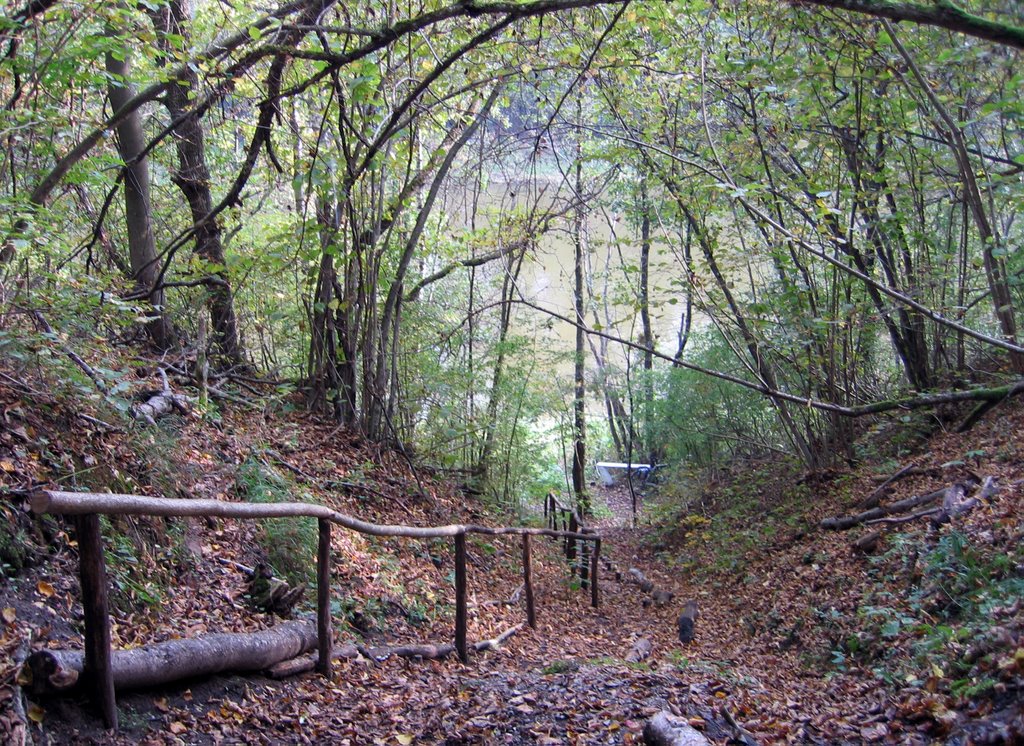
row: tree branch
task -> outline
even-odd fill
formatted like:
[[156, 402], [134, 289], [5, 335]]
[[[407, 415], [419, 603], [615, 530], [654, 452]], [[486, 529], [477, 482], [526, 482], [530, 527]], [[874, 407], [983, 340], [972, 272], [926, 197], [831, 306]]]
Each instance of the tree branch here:
[[911, 21], [919, 24], [934, 26], [1024, 50], [1024, 27], [990, 20], [968, 12], [950, 0], [935, 0], [926, 4], [920, 3], [898, 2], [891, 0], [797, 0], [796, 6], [809, 5], [845, 10], [895, 21]]

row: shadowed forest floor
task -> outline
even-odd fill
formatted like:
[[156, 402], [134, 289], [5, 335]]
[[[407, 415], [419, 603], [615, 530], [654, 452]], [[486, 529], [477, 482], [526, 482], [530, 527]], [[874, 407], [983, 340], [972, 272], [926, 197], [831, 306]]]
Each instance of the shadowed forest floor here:
[[[803, 475], [775, 463], [747, 462], [702, 483], [662, 487], [659, 499], [687, 510], [641, 506], [638, 528], [631, 528], [631, 498], [620, 488], [596, 493], [604, 550], [624, 579], [602, 569], [600, 609], [571, 576], [553, 540], [534, 543], [539, 627], [519, 630], [500, 650], [474, 655], [469, 663], [403, 659], [338, 661], [331, 682], [312, 674], [280, 682], [257, 676], [223, 676], [119, 696], [121, 732], [105, 733], [83, 698], [26, 702], [33, 743], [627, 744], [640, 742], [644, 722], [661, 709], [685, 716], [715, 743], [933, 743], [972, 735], [976, 743], [1012, 743], [1020, 734], [1021, 608], [996, 608], [991, 619], [1010, 641], [992, 664], [993, 685], [983, 697], [951, 692], [950, 672], [913, 661], [903, 674], [895, 659], [925, 634], [907, 622], [862, 641], [870, 656], [846, 644], [887, 592], [893, 610], [909, 592], [904, 568], [851, 553], [852, 535], [819, 530], [819, 519], [848, 511], [900, 463], [874, 464], [872, 469]], [[298, 499], [316, 499], [368, 520], [426, 525], [462, 520], [514, 523], [489, 517], [440, 478], [422, 474], [418, 485], [403, 459], [301, 415], [266, 419], [244, 410], [224, 411], [217, 426], [186, 418], [138, 434], [68, 426], [74, 416], [55, 401], [46, 418], [5, 389], [4, 472], [8, 486], [47, 482], [60, 463], [75, 463], [128, 491], [234, 500], [279, 490]], [[251, 566], [293, 538], [267, 539], [267, 528], [253, 523], [119, 519], [112, 526], [123, 539], [107, 539], [113, 565], [115, 645], [127, 647], [177, 636], [267, 627], [275, 620], [246, 606], [244, 577], [231, 562]], [[452, 561], [449, 543], [381, 540], [340, 532], [334, 543], [332, 590], [339, 643], [448, 642], [452, 631]], [[62, 524], [46, 518], [36, 527], [25, 569], [2, 582], [4, 614], [0, 676], [0, 735], [15, 727], [16, 658], [30, 647], [81, 646], [75, 545]], [[1022, 410], [1013, 407], [980, 424], [969, 438], [940, 432], [907, 455], [928, 469], [895, 485], [893, 499], [941, 487], [970, 473], [1001, 478], [998, 498], [957, 522], [956, 530], [988, 542], [997, 554], [1020, 542]], [[470, 640], [488, 639], [525, 620], [522, 602], [507, 604], [520, 584], [518, 542], [475, 537], [469, 541]], [[889, 548], [935, 546], [943, 537], [919, 522], [885, 538]], [[683, 647], [677, 639], [675, 618], [687, 598], [701, 607], [695, 641]], [[674, 600], [659, 608], [627, 577], [633, 566]], [[624, 661], [639, 638], [651, 641], [652, 654], [638, 664]], [[298, 543], [292, 557], [300, 568], [311, 560]]]

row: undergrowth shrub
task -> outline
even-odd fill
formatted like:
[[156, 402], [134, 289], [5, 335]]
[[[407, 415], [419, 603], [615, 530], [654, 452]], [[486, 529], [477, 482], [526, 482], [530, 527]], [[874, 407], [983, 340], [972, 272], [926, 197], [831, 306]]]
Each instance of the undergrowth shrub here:
[[194, 559], [185, 548], [183, 523], [169, 519], [127, 516], [101, 516], [101, 525], [104, 537], [104, 554], [111, 585], [111, 604], [125, 613], [155, 611], [160, 608], [176, 580], [193, 565]]
[[1024, 556], [1020, 546], [1007, 553], [994, 544], [954, 529], [944, 532], [930, 549], [921, 550], [917, 536], [898, 537], [889, 551], [872, 560], [875, 585], [866, 593], [855, 619], [844, 619], [844, 632], [831, 660], [841, 670], [852, 664], [871, 667], [874, 673], [891, 684], [943, 686], [953, 695], [969, 697], [984, 693], [996, 686], [1001, 658], [997, 645], [988, 650], [983, 643], [999, 623], [999, 614], [1024, 595], [1024, 580], [1016, 570]]
[[[262, 547], [273, 570], [294, 585], [312, 582], [314, 578], [318, 540], [317, 520], [309, 517], [266, 518], [259, 522], [262, 536]], [[236, 488], [240, 496], [251, 502], [260, 503], [291, 502], [295, 500], [294, 485], [288, 480], [269, 467], [250, 457], [240, 467], [236, 475]]]
[[31, 540], [24, 528], [21, 518], [13, 506], [0, 502], [0, 578], [13, 577], [28, 564], [31, 558], [29, 548]]

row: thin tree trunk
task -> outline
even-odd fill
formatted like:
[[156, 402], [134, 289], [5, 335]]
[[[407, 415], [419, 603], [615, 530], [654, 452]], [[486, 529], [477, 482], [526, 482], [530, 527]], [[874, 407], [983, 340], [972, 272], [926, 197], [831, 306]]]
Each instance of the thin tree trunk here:
[[660, 460], [654, 442], [652, 429], [653, 423], [653, 352], [654, 344], [649, 303], [649, 270], [652, 239], [651, 234], [651, 207], [647, 192], [646, 182], [641, 181], [640, 187], [641, 191], [641, 237], [639, 304], [642, 328], [643, 362], [644, 375], [642, 383], [643, 411], [643, 446], [647, 454], [648, 461], [653, 464]]
[[[159, 286], [160, 264], [156, 251], [152, 220], [148, 158], [139, 156], [145, 148], [145, 138], [139, 113], [136, 109], [115, 128], [118, 152], [125, 164], [124, 175], [125, 216], [128, 239], [130, 268], [137, 290], [144, 295], [152, 307], [146, 329], [152, 343], [160, 351], [170, 350], [175, 344], [174, 328], [166, 312], [164, 290]], [[129, 81], [130, 69], [127, 54], [121, 59], [108, 52], [106, 56], [106, 69], [109, 75], [108, 94], [112, 110], [117, 111], [136, 95]]]
[[[210, 184], [211, 178], [205, 156], [204, 132], [198, 115], [190, 112], [192, 96], [200, 90], [198, 72], [188, 67], [177, 83], [168, 87], [163, 100], [172, 121], [178, 122], [174, 134], [178, 157], [178, 167], [172, 177], [188, 202], [194, 227], [195, 253], [209, 264], [208, 302], [214, 341], [219, 353], [229, 365], [240, 365], [243, 361], [243, 350], [234, 309], [232, 292], [227, 272], [219, 221], [211, 215], [213, 208]], [[159, 33], [189, 39], [190, 33], [187, 24], [187, 11], [181, 0], [170, 0], [165, 8], [152, 12], [153, 21]]]
[[[1016, 331], [1015, 310], [1009, 287], [1005, 260], [993, 254], [998, 242], [989, 218], [961, 128], [932, 89], [918, 67], [914, 59], [902, 43], [893, 25], [888, 21], [883, 21], [886, 29], [915, 79], [935, 111], [937, 118], [936, 125], [947, 139], [947, 143], [954, 155], [964, 190], [964, 199], [974, 220], [981, 243], [983, 264], [994, 308], [994, 313], [1005, 340], [1016, 345]], [[1024, 355], [1011, 351], [1010, 359], [1016, 373], [1024, 373]]]
[[575, 334], [572, 478], [576, 508], [582, 516], [590, 513], [590, 504], [586, 489], [585, 467], [586, 459], [585, 380], [585, 357], [584, 256], [585, 247], [583, 206], [581, 198], [582, 182], [582, 167], [581, 154], [578, 146], [575, 176], [575, 187], [577, 202], [574, 225], [574, 306], [577, 323]]

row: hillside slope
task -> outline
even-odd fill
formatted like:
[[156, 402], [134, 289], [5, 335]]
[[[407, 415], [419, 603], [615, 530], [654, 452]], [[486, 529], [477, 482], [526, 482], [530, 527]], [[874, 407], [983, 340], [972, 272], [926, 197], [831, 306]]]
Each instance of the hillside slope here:
[[[941, 432], [910, 444], [897, 426], [875, 432], [859, 470], [804, 476], [779, 463], [741, 463], [711, 483], [677, 482], [646, 496], [637, 529], [614, 494], [601, 494], [604, 550], [624, 579], [605, 573], [601, 608], [592, 609], [552, 542], [537, 542], [538, 629], [520, 629], [500, 650], [474, 656], [471, 662], [357, 658], [340, 662], [330, 683], [313, 674], [280, 681], [258, 677], [224, 676], [119, 696], [122, 731], [107, 735], [82, 697], [35, 701], [25, 696], [16, 662], [32, 647], [81, 647], [81, 613], [73, 532], [58, 519], [32, 519], [24, 510], [25, 494], [36, 485], [235, 500], [315, 499], [371, 521], [434, 525], [454, 520], [501, 521], [439, 478], [412, 473], [405, 459], [292, 410], [225, 402], [215, 415], [167, 418], [155, 427], [136, 424], [110, 429], [69, 399], [9, 385], [1, 387], [0, 469], [7, 495], [2, 503], [0, 677], [0, 733], [5, 742], [26, 736], [34, 743], [635, 743], [646, 719], [663, 708], [686, 716], [715, 742], [909, 743], [952, 742], [1011, 743], [1021, 736], [1022, 614], [1021, 491], [1023, 411], [1015, 405], [996, 411], [964, 437]], [[308, 582], [315, 547], [308, 524], [118, 519], [105, 525], [113, 591], [115, 645], [124, 647], [211, 631], [251, 630], [270, 626], [275, 619], [247, 605], [244, 567], [268, 562], [292, 583]], [[452, 556], [448, 543], [377, 540], [337, 531], [332, 583], [339, 640], [370, 644], [450, 640], [452, 627]], [[895, 483], [886, 501], [926, 492], [973, 475], [999, 477], [996, 497], [949, 525], [930, 530], [924, 520], [892, 528], [872, 558], [850, 551], [851, 535], [818, 529], [821, 518], [848, 512], [889, 474], [912, 460], [922, 472]], [[490, 638], [522, 621], [517, 541], [470, 541], [470, 639]], [[684, 599], [700, 604], [696, 639], [685, 647], [676, 638], [675, 618]], [[652, 604], [626, 571], [632, 566], [674, 597], [666, 606]], [[642, 637], [651, 643], [651, 656], [639, 663], [625, 662], [631, 647]]]

